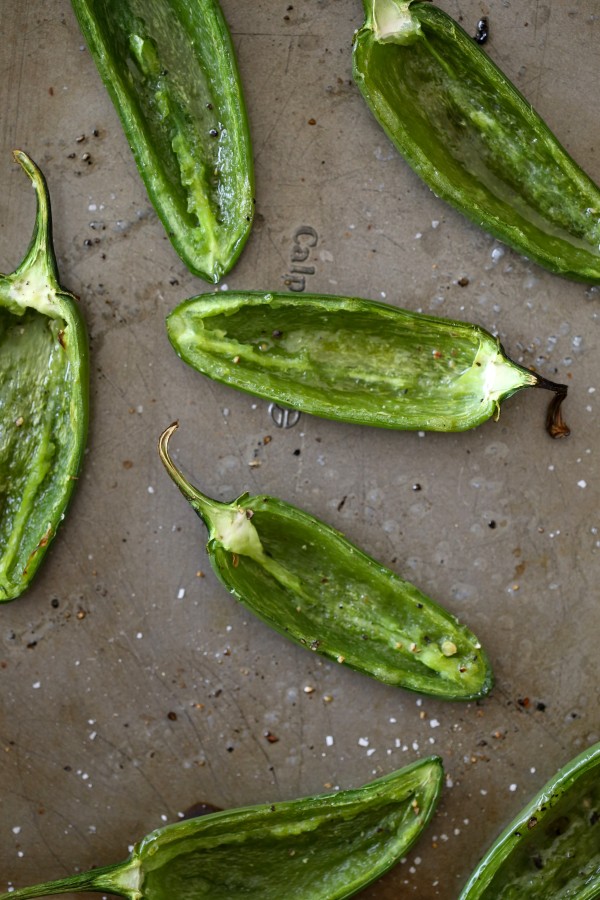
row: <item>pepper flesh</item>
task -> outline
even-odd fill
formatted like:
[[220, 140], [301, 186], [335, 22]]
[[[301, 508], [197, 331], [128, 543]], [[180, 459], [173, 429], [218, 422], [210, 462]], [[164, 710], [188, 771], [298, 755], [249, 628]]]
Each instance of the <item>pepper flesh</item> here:
[[449, 16], [430, 3], [407, 0], [364, 0], [366, 20], [355, 36], [353, 56], [355, 82], [374, 115], [400, 153], [437, 196], [445, 200], [478, 225], [549, 270], [572, 279], [595, 284], [600, 283], [600, 190], [563, 148], [540, 116], [474, 40]]
[[51, 212], [47, 187], [41, 171], [23, 151], [15, 151], [14, 156], [31, 180], [36, 193], [37, 211], [32, 241], [23, 261], [11, 275], [0, 275], [0, 602], [13, 600], [22, 594], [38, 569], [63, 517], [78, 476], [87, 434], [88, 412], [88, 369], [85, 327], [75, 297], [60, 288], [52, 241]]
[[600, 845], [598, 839], [600, 824], [600, 744], [595, 744], [572, 760], [553, 777], [494, 842], [477, 867], [461, 894], [459, 900], [588, 900], [600, 897]]
[[433, 814], [442, 787], [443, 770], [440, 758], [430, 756], [360, 788], [303, 799], [221, 812], [173, 824], [152, 832], [135, 846], [128, 860], [120, 864], [0, 895], [0, 900], [20, 900], [52, 894], [85, 891], [108, 892], [134, 900], [169, 900], [192, 897], [225, 900], [241, 897], [257, 900], [281, 898], [284, 885], [286, 895], [297, 900], [342, 900], [353, 895], [389, 870], [416, 841]]
[[182, 303], [167, 317], [167, 335], [182, 360], [209, 377], [253, 394], [319, 416], [360, 424], [407, 430], [460, 431], [477, 426], [499, 412], [501, 402], [523, 387], [536, 386], [554, 390], [556, 398], [548, 412], [547, 427], [554, 438], [568, 433], [559, 409], [568, 387], [553, 383], [509, 360], [498, 339], [476, 325], [410, 312], [370, 300], [308, 294], [297, 297], [282, 293], [229, 292], [225, 295], [205, 294]]
[[300, 509], [272, 497], [243, 495], [229, 504], [210, 499], [191, 485], [174, 465], [168, 451], [168, 442], [177, 425], [171, 425], [160, 438], [159, 454], [169, 474], [210, 531], [207, 549], [213, 568], [225, 587], [260, 619], [298, 644], [386, 683], [447, 699], [467, 700], [487, 695], [493, 682], [490, 666], [477, 638], [452, 615], [407, 582], [348, 542], [339, 532]]
[[74, 11], [101, 76], [115, 106], [151, 200], [178, 254], [193, 273], [215, 283], [234, 265], [250, 232], [253, 216], [253, 166], [248, 125], [236, 59], [228, 28], [217, 0], [72, 0]]

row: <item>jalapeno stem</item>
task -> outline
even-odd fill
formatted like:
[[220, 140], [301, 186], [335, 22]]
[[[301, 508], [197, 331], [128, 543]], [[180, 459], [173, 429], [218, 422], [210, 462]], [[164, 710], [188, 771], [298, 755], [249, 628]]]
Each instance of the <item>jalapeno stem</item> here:
[[47, 185], [43, 174], [34, 162], [22, 150], [13, 150], [13, 156], [30, 178], [36, 192], [37, 208], [34, 227], [30, 244], [23, 260], [15, 271], [14, 276], [19, 275], [28, 270], [39, 268], [47, 279], [58, 285], [58, 271], [53, 248], [51, 210]]
[[179, 488], [182, 493], [201, 517], [210, 531], [212, 519], [225, 508], [229, 509], [229, 505], [210, 498], [201, 492], [186, 479], [175, 465], [169, 453], [168, 447], [171, 436], [179, 428], [179, 424], [176, 420], [161, 434], [158, 444], [159, 456], [171, 478]]
[[414, 0], [363, 0], [367, 24], [371, 26], [377, 35], [377, 40], [383, 43], [387, 42], [405, 44], [412, 43], [421, 33], [420, 23], [410, 14], [409, 7]]
[[[276, 562], [267, 560], [258, 534], [251, 520], [253, 513], [239, 505], [246, 495], [231, 503], [224, 503], [208, 498], [187, 481], [173, 463], [168, 452], [168, 444], [171, 434], [178, 428], [178, 423], [173, 423], [159, 438], [159, 455], [168, 473], [195, 510], [201, 517], [209, 532], [209, 537], [234, 554], [248, 556], [261, 563], [277, 578], [282, 579], [282, 569]], [[284, 572], [284, 580], [290, 581], [289, 576]]]
[[566, 437], [570, 435], [570, 429], [564, 420], [561, 409], [562, 404], [568, 393], [568, 386], [563, 384], [556, 383], [539, 375], [536, 374], [536, 380], [533, 386], [553, 391], [554, 395], [549, 404], [546, 417], [546, 429], [549, 435], [554, 439]]
[[139, 888], [139, 863], [129, 860], [124, 863], [97, 868], [87, 872], [74, 874], [68, 877], [14, 890], [9, 893], [0, 894], [0, 900], [29, 900], [33, 898], [69, 893], [96, 892], [111, 893], [134, 900], [140, 897]]
[[567, 395], [567, 386], [560, 386], [554, 388], [555, 394], [550, 403], [547, 411], [546, 422], [546, 430], [552, 438], [560, 438], [569, 436], [570, 432], [570, 428], [563, 419], [561, 407], [563, 401]]

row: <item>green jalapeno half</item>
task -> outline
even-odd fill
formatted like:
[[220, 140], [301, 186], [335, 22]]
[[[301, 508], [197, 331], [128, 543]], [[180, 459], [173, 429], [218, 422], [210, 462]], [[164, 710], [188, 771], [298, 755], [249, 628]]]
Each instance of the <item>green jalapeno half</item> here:
[[84, 324], [75, 297], [60, 288], [52, 241], [51, 212], [47, 187], [42, 173], [25, 153], [16, 150], [14, 156], [31, 180], [37, 196], [37, 210], [32, 240], [24, 260], [12, 274], [0, 276], [0, 602], [16, 599], [26, 589], [42, 561], [60, 523], [76, 483], [86, 440], [88, 416], [88, 384], [87, 339]]
[[202, 295], [182, 303], [167, 318], [167, 333], [178, 355], [192, 367], [216, 380], [256, 395], [316, 415], [348, 422], [407, 430], [460, 431], [475, 427], [499, 412], [501, 402], [526, 386], [549, 388], [555, 393], [547, 415], [547, 430], [555, 438], [569, 433], [559, 409], [568, 387], [547, 380], [508, 359], [498, 339], [476, 325], [414, 313], [377, 302], [360, 299], [329, 296], [232, 292]]
[[445, 699], [468, 700], [483, 696], [490, 691], [493, 681], [490, 665], [478, 639], [457, 619], [410, 584], [354, 546], [337, 531], [302, 510], [273, 497], [243, 495], [229, 504], [208, 498], [189, 483], [174, 464], [168, 452], [168, 441], [178, 424], [172, 424], [159, 440], [159, 453], [168, 473], [209, 529], [207, 549], [212, 567], [226, 588], [260, 619], [298, 644], [381, 681]]
[[0, 895], [0, 900], [20, 900], [60, 893], [92, 891], [107, 892], [135, 900], [178, 900], [184, 898], [271, 900], [284, 896], [300, 900], [342, 900], [355, 894], [394, 866], [415, 842], [431, 818], [442, 787], [443, 770], [440, 758], [428, 757], [355, 790], [349, 790], [303, 799], [220, 812], [166, 826], [153, 832], [135, 846], [129, 858], [122, 863]]
[[459, 900], [565, 900], [593, 900], [600, 897], [600, 744], [596, 744], [572, 760], [551, 779], [496, 840], [480, 862], [461, 894]]
[[248, 125], [236, 59], [228, 28], [217, 0], [72, 0], [72, 5], [92, 55], [115, 106], [151, 200], [178, 254], [191, 271], [210, 282], [217, 282], [234, 265], [250, 232], [253, 215], [253, 166]]
[[472, 38], [455, 21], [431, 3], [408, 0], [363, 0], [367, 20], [354, 37], [354, 78], [369, 107], [398, 151], [433, 191], [482, 228], [551, 271], [573, 279], [595, 284], [600, 283], [600, 189], [575, 163], [529, 103]]

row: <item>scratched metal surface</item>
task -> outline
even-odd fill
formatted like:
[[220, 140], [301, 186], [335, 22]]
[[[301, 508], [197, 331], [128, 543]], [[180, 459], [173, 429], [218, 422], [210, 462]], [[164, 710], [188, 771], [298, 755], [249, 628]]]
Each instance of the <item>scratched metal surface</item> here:
[[[276, 428], [264, 403], [209, 382], [176, 359], [165, 336], [164, 317], [176, 303], [207, 288], [179, 262], [151, 208], [115, 115], [66, 0], [1, 2], [3, 56], [0, 83], [0, 269], [10, 272], [25, 252], [33, 220], [33, 192], [9, 154], [13, 146], [25, 149], [44, 169], [52, 195], [57, 256], [63, 283], [79, 295], [91, 336], [91, 427], [85, 467], [71, 511], [34, 586], [21, 600], [0, 609], [0, 889], [118, 861], [133, 841], [199, 800], [227, 807], [318, 793], [330, 786], [353, 787], [432, 752], [443, 756], [448, 784], [434, 822], [405, 862], [361, 895], [367, 900], [407, 897], [453, 899], [490, 840], [559, 766], [600, 736], [598, 705], [599, 418], [598, 291], [551, 276], [468, 224], [429, 193], [392, 150], [351, 83], [351, 39], [363, 16], [357, 0], [224, 0], [245, 84], [255, 149], [258, 217], [247, 250], [226, 283], [231, 288], [292, 288], [365, 296], [477, 322], [499, 333], [511, 355], [572, 387], [566, 410], [572, 437], [553, 443], [542, 429], [547, 396], [524, 392], [504, 405], [501, 418], [463, 436], [389, 433], [302, 417], [294, 428]], [[246, 489], [280, 496], [325, 519], [462, 617], [479, 634], [493, 662], [498, 684], [488, 700], [454, 706], [383, 686], [285, 642], [241, 609], [222, 589], [207, 566], [203, 526], [162, 471], [155, 448], [159, 432], [176, 417], [182, 425], [172, 447], [181, 465], [206, 492], [227, 500]], [[587, 171], [600, 179], [597, 5], [591, 0], [570, 3], [440, 0], [471, 31], [482, 14], [490, 15], [489, 54], [507, 71]], [[304, 255], [309, 250], [301, 283], [293, 261]]]

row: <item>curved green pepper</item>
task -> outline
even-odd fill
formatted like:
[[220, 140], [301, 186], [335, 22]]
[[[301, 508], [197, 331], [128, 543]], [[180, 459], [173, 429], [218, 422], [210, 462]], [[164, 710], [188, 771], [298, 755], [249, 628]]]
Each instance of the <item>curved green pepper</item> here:
[[360, 788], [303, 799], [220, 812], [162, 827], [139, 842], [125, 862], [2, 895], [0, 900], [21, 900], [54, 894], [82, 891], [108, 892], [134, 900], [183, 900], [189, 898], [272, 900], [286, 896], [299, 900], [342, 900], [355, 894], [394, 866], [418, 838], [432, 816], [442, 787], [443, 770], [440, 758], [428, 757]]
[[354, 298], [230, 292], [202, 295], [182, 303], [167, 317], [167, 330], [172, 345], [185, 362], [211, 378], [256, 395], [313, 414], [347, 422], [408, 430], [459, 431], [475, 427], [493, 415], [498, 417], [501, 402], [525, 386], [545, 387], [556, 393], [547, 417], [547, 428], [554, 438], [570, 433], [560, 416], [560, 405], [567, 392], [567, 386], [555, 384], [509, 360], [498, 339], [476, 325], [409, 312], [382, 303]]
[[354, 78], [369, 107], [399, 152], [433, 191], [481, 227], [551, 271], [581, 281], [600, 284], [600, 189], [570, 157], [538, 114], [472, 38], [452, 18], [430, 3], [410, 0], [363, 0], [367, 19], [354, 38]]
[[407, 582], [348, 542], [339, 532], [305, 512], [273, 497], [243, 495], [229, 504], [210, 499], [194, 488], [174, 465], [168, 453], [168, 442], [177, 425], [173, 424], [160, 436], [159, 453], [168, 473], [206, 525], [209, 533], [207, 548], [212, 567], [227, 589], [258, 617], [285, 636], [307, 648], [386, 683], [447, 699], [470, 700], [489, 693], [493, 682], [490, 666], [477, 638], [453, 616]]
[[26, 256], [13, 274], [0, 276], [0, 602], [15, 599], [26, 589], [42, 561], [64, 513], [77, 480], [86, 439], [88, 416], [88, 382], [87, 341], [84, 324], [75, 297], [60, 288], [52, 241], [51, 212], [47, 187], [41, 171], [25, 153], [15, 150], [14, 156], [31, 180], [36, 192], [37, 210], [33, 237]]
[[593, 900], [600, 897], [600, 744], [596, 744], [572, 760], [551, 779], [496, 840], [482, 859], [461, 894], [459, 900], [575, 900]]
[[234, 265], [250, 232], [253, 216], [253, 166], [248, 125], [235, 55], [228, 28], [217, 0], [72, 0], [72, 5], [92, 55], [115, 106], [151, 200], [178, 254], [191, 271], [210, 282], [216, 282]]

